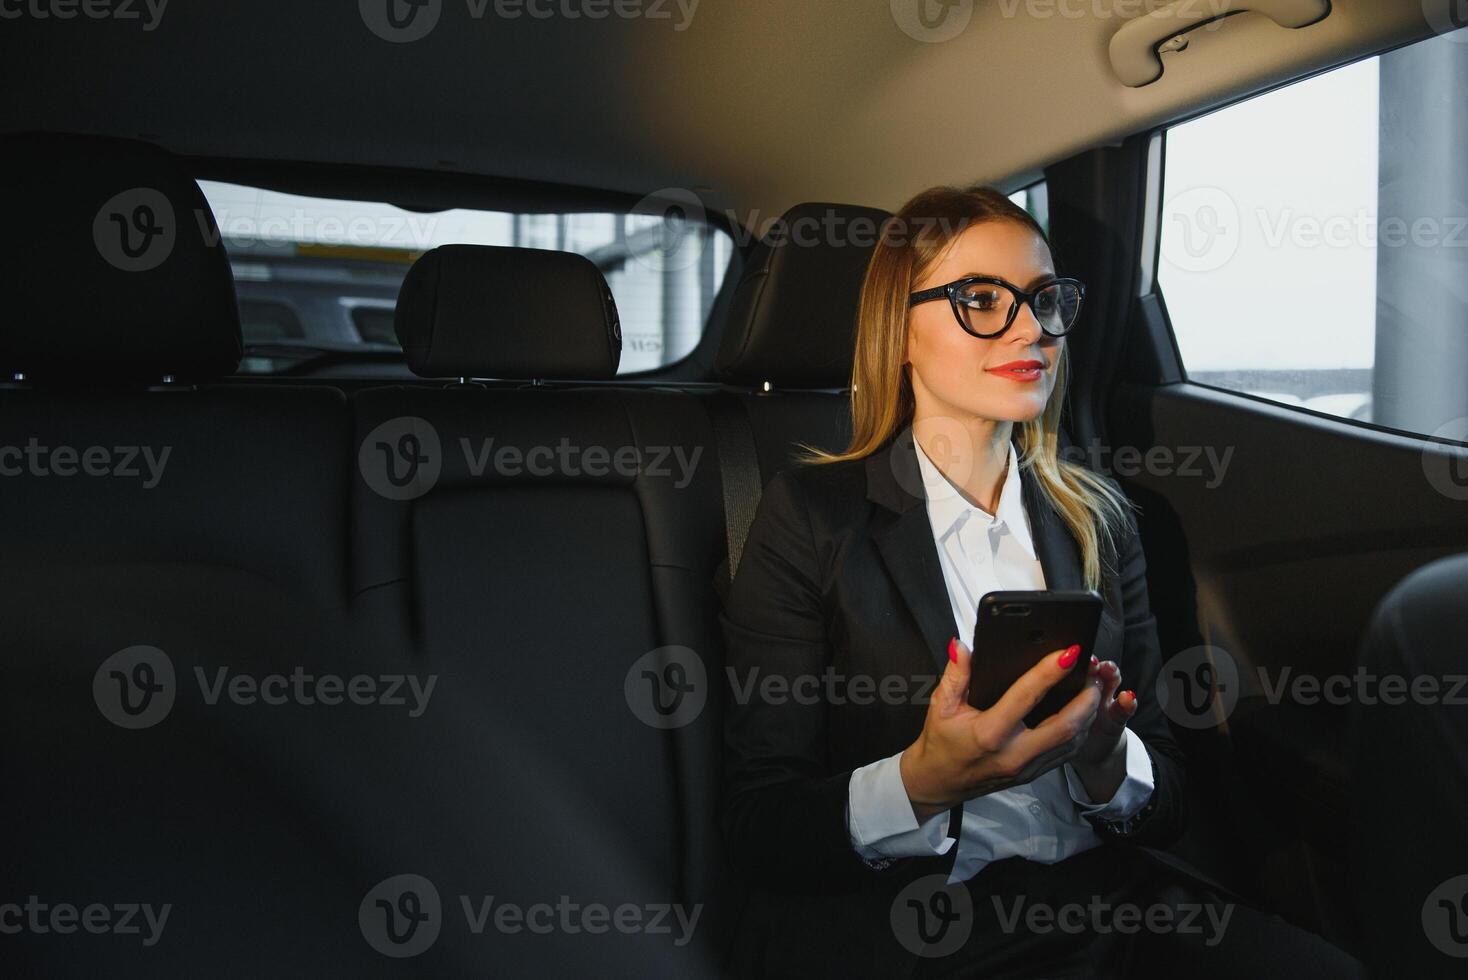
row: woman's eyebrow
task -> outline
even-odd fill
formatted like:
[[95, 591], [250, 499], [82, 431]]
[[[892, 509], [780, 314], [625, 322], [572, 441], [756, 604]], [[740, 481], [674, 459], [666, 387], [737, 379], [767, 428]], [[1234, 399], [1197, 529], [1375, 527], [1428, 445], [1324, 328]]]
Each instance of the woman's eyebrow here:
[[[1041, 286], [1058, 278], [1057, 274], [1051, 272], [1049, 273], [1044, 273], [1032, 279], [1024, 288], [1028, 291], [1032, 291]], [[1004, 278], [987, 273], [975, 272], [971, 272], [964, 275], [962, 278]]]

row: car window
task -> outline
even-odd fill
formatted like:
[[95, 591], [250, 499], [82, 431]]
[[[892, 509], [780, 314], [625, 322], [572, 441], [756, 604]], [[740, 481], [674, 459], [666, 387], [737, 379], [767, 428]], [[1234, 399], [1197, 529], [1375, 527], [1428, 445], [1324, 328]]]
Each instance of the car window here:
[[[220, 228], [236, 280], [246, 347], [242, 373], [277, 373], [321, 351], [391, 352], [398, 349], [392, 317], [399, 287], [412, 261], [434, 246], [456, 243], [530, 247], [578, 252], [596, 263], [608, 280], [622, 320], [623, 346], [619, 374], [657, 369], [686, 357], [698, 342], [732, 257], [733, 241], [721, 230], [701, 222], [663, 222], [655, 215], [606, 213], [520, 214], [460, 209], [428, 213], [408, 211], [389, 204], [305, 197], [229, 183], [199, 181]], [[663, 259], [670, 234], [679, 236], [677, 262]]]
[[1020, 190], [1010, 195], [1010, 200], [1030, 213], [1048, 234], [1050, 230], [1048, 195], [1047, 185], [1045, 181], [1039, 181]]
[[1167, 130], [1157, 278], [1188, 379], [1348, 419], [1408, 431], [1441, 435], [1444, 426], [1468, 413], [1460, 371], [1468, 356], [1468, 201], [1464, 193], [1468, 124], [1462, 93], [1442, 80], [1460, 76], [1468, 33], [1461, 30], [1330, 71]]

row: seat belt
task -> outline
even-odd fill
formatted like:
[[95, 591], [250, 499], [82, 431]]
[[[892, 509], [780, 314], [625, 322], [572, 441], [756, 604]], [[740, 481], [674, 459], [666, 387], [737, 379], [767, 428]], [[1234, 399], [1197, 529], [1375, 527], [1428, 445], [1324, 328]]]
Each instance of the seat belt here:
[[725, 574], [720, 576], [721, 593], [727, 589], [734, 579], [762, 492], [763, 485], [752, 430], [747, 411], [738, 395], [719, 395], [712, 400], [711, 416], [720, 467], [728, 550]]

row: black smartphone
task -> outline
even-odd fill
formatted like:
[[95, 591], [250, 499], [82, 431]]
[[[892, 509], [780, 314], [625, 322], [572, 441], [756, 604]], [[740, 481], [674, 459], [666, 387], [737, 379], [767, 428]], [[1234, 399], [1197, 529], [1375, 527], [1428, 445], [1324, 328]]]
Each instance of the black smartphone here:
[[1023, 721], [1032, 728], [1066, 705], [1084, 689], [1103, 606], [1101, 596], [1093, 590], [1057, 591], [996, 591], [985, 594], [979, 604], [973, 638], [969, 703], [980, 710], [991, 708], [1019, 677], [1050, 653], [1079, 643], [1082, 654], [1065, 678], [1055, 685]]

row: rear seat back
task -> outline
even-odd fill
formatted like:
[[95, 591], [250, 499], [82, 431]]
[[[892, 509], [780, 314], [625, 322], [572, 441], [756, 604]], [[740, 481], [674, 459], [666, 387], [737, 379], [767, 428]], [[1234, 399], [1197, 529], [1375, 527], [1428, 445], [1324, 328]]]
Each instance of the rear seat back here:
[[735, 293], [716, 364], [717, 375], [733, 391], [748, 420], [764, 482], [787, 467], [804, 443], [830, 451], [845, 449], [850, 437], [849, 387], [851, 379], [860, 291], [868, 265], [888, 212], [849, 205], [810, 203], [793, 207], [779, 222], [784, 233], [757, 245], [747, 262]]
[[[438, 377], [517, 375], [550, 383], [508, 389], [461, 383], [398, 386], [357, 392], [352, 399], [360, 467], [354, 486], [354, 580], [359, 615], [398, 637], [438, 679], [442, 710], [462, 722], [465, 744], [491, 747], [479, 784], [462, 787], [485, 851], [481, 862], [439, 862], [437, 887], [527, 904], [567, 895], [579, 903], [676, 907], [701, 917], [690, 944], [678, 948], [663, 934], [498, 936], [482, 941], [486, 962], [555, 974], [640, 962], [656, 972], [708, 972], [718, 941], [718, 705], [706, 697], [720, 667], [711, 580], [722, 551], [718, 482], [708, 421], [693, 395], [602, 387], [567, 388], [554, 382], [607, 380], [615, 374], [620, 338], [610, 292], [591, 262], [562, 253], [460, 246], [428, 253], [410, 273], [399, 300], [397, 331], [416, 371]], [[678, 704], [684, 681], [696, 687], [670, 719], [655, 708]]]
[[[0, 160], [29, 236], [0, 241], [10, 304], [0, 327], [0, 385], [0, 447], [21, 449], [21, 470], [1, 475], [0, 611], [10, 668], [0, 707], [12, 837], [29, 842], [10, 862], [12, 890], [54, 902], [171, 905], [169, 934], [154, 946], [30, 934], [7, 938], [7, 961], [20, 975], [189, 974], [206, 964], [242, 975], [540, 973], [712, 974], [734, 907], [719, 836], [722, 663], [712, 582], [725, 549], [718, 458], [705, 396], [602, 385], [615, 375], [621, 335], [606, 282], [585, 259], [560, 254], [457, 246], [430, 253], [410, 274], [399, 305], [399, 330], [412, 367], [425, 378], [518, 377], [545, 383], [491, 386], [435, 380], [341, 394], [333, 388], [218, 384], [240, 358], [239, 324], [217, 230], [199, 190], [166, 153], [123, 141], [34, 136], [4, 138]], [[764, 479], [787, 464], [797, 442], [844, 446], [848, 406], [842, 388], [864, 254], [796, 245], [755, 261], [720, 365], [732, 399], [749, 418]], [[237, 702], [212, 683], [297, 673], [396, 680], [428, 693], [420, 711]], [[634, 909], [640, 924], [603, 931], [496, 927], [498, 907], [563, 908]], [[440, 904], [433, 947], [410, 959], [385, 935], [434, 895]], [[136, 477], [94, 474], [104, 457], [135, 450]], [[121, 707], [165, 702], [172, 704], [146, 725]]]
[[6, 900], [118, 907], [140, 902], [173, 909], [160, 939], [144, 947], [137, 934], [97, 936], [30, 930], [4, 937], [7, 969], [15, 975], [187, 975], [208, 963], [243, 974], [306, 972], [330, 954], [345, 971], [372, 971], [377, 959], [352, 932], [334, 951], [313, 927], [323, 909], [358, 901], [362, 887], [332, 847], [330, 830], [290, 794], [288, 762], [299, 748], [278, 714], [208, 698], [196, 678], [272, 673], [330, 663], [344, 633], [348, 419], [343, 396], [329, 388], [222, 388], [209, 382], [233, 371], [242, 349], [232, 281], [212, 218], [196, 185], [166, 153], [127, 141], [16, 135], [0, 140], [0, 159], [16, 232], [0, 240], [6, 298], [0, 335], [0, 452], [0, 620], [5, 630], [6, 682], [0, 695], [0, 748], [7, 785], [9, 837]]

